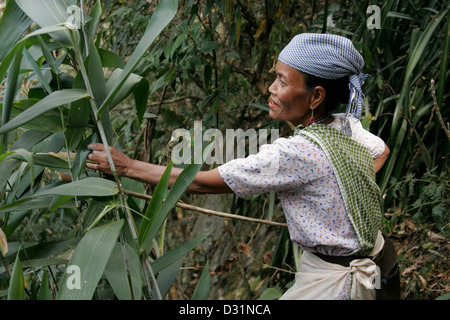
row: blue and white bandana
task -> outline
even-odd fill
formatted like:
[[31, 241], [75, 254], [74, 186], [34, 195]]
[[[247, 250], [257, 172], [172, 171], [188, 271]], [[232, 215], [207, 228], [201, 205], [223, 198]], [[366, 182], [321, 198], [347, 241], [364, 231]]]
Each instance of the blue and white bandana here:
[[341, 36], [330, 34], [324, 34], [304, 33], [295, 36], [287, 46], [283, 49], [279, 55], [278, 60], [298, 70], [311, 75], [327, 79], [336, 79], [349, 76], [349, 84], [350, 94], [347, 109], [347, 114], [353, 114], [357, 119], [361, 119], [362, 104], [364, 97], [361, 87], [368, 75], [361, 73], [364, 66], [364, 59], [354, 46], [351, 40]]

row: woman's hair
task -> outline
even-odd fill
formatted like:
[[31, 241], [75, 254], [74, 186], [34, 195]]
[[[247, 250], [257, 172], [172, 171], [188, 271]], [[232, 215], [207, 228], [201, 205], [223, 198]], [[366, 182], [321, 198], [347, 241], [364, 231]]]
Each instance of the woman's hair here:
[[350, 92], [349, 87], [349, 76], [344, 77], [336, 79], [326, 79], [311, 75], [304, 72], [301, 72], [304, 77], [305, 84], [308, 90], [312, 91], [316, 86], [321, 86], [325, 89], [326, 93], [324, 102], [325, 108], [328, 114], [330, 114], [334, 112], [340, 104], [348, 104]]

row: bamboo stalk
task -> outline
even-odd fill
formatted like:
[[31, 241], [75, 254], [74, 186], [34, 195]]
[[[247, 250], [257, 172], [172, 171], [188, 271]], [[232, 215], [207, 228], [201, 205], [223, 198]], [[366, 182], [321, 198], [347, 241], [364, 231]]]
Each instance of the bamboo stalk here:
[[[181, 203], [183, 202], [177, 202], [176, 206], [183, 209], [190, 210], [205, 214], [217, 216], [224, 218], [240, 220], [255, 223], [265, 224], [273, 226], [283, 227], [287, 227], [287, 224], [283, 223], [260, 219], [248, 217], [227, 213], [212, 210], [203, 208], [197, 206]], [[123, 191], [124, 193], [133, 197], [139, 198], [147, 200], [151, 200], [153, 196], [142, 194], [128, 190], [124, 189]]]

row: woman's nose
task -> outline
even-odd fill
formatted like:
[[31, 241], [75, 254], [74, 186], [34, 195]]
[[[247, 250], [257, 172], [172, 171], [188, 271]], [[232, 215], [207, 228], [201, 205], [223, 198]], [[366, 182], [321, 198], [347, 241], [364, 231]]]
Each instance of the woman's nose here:
[[276, 90], [276, 81], [277, 80], [273, 81], [271, 85], [270, 85], [268, 89], [269, 93], [274, 94]]

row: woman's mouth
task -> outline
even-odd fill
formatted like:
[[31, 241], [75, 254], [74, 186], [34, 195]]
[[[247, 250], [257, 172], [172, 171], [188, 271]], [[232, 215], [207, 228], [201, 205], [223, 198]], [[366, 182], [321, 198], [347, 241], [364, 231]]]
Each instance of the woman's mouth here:
[[279, 106], [271, 100], [270, 99], [268, 106], [269, 104], [269, 108], [278, 108]]

